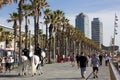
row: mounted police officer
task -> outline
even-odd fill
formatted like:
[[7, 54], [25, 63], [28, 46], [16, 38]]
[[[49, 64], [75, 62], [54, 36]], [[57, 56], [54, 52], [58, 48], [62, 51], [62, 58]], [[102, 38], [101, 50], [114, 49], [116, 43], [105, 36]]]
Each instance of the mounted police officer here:
[[40, 49], [39, 45], [38, 43], [35, 49], [35, 55], [38, 55], [41, 62], [42, 59], [41, 52], [41, 47]]
[[42, 67], [43, 65], [43, 58], [41, 54], [42, 53], [42, 49], [39, 47], [39, 43], [38, 43], [35, 49], [35, 55], [38, 55], [41, 62]]
[[29, 55], [29, 50], [26, 48], [25, 47], [22, 51], [24, 54], [28, 59], [29, 60], [31, 61], [31, 59]]

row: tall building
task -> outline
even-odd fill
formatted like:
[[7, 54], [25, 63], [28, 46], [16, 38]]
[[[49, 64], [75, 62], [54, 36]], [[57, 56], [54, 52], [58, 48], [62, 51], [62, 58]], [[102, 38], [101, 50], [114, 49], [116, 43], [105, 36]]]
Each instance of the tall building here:
[[89, 39], [89, 20], [87, 15], [83, 13], [80, 13], [80, 14], [76, 16], [75, 22], [75, 26], [80, 29], [80, 31], [84, 33], [85, 37], [88, 37]]
[[93, 21], [91, 23], [91, 28], [92, 36], [92, 40], [95, 42], [101, 47], [100, 45], [103, 44], [103, 24], [100, 20], [99, 18], [93, 18]]

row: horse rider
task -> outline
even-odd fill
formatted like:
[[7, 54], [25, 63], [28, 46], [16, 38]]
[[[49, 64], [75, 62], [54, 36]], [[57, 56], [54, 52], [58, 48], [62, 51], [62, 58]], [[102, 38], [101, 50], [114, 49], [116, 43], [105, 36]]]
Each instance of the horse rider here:
[[39, 45], [38, 43], [35, 49], [35, 55], [39, 56], [40, 62], [42, 60], [41, 51], [41, 47], [40, 49]]
[[26, 48], [24, 48], [22, 52], [23, 52], [26, 57], [27, 57], [30, 62], [31, 60], [31, 59], [29, 55], [29, 50]]

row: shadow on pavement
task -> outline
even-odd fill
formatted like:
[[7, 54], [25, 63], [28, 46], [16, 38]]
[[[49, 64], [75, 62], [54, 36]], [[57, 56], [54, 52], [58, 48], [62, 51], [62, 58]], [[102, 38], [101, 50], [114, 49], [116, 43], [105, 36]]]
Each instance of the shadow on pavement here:
[[49, 78], [51, 79], [46, 79], [49, 80], [80, 80], [82, 78]]
[[9, 77], [11, 78], [16, 77], [21, 77], [18, 75], [10, 75], [4, 74], [0, 74], [0, 77], [4, 77], [8, 78]]

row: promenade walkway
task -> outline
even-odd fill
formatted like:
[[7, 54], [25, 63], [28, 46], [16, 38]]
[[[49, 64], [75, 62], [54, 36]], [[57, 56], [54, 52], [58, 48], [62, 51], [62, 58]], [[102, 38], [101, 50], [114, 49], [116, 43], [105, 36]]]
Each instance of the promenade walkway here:
[[[23, 76], [17, 76], [17, 71], [15, 71], [15, 70], [10, 73], [5, 73], [7, 74], [1, 73], [0, 74], [0, 80], [86, 80], [86, 79], [81, 79], [80, 73], [80, 69], [78, 69], [76, 65], [73, 67], [71, 66], [70, 62], [65, 62], [67, 63], [60, 63], [46, 64], [43, 68], [44, 73], [41, 75], [35, 75], [33, 78], [31, 75]], [[99, 67], [99, 71], [98, 78], [96, 79], [93, 78], [92, 79], [93, 75], [89, 76], [91, 77], [87, 79], [87, 80], [110, 80], [110, 76], [109, 67], [104, 66], [104, 62], [103, 65]], [[89, 75], [92, 71], [92, 67], [88, 66], [87, 69], [87, 73], [86, 71], [85, 77], [88, 77]]]

